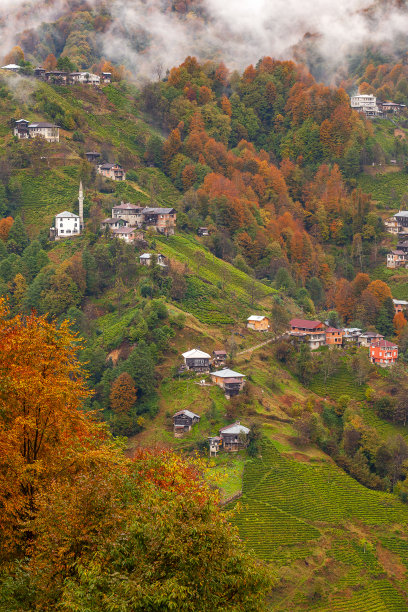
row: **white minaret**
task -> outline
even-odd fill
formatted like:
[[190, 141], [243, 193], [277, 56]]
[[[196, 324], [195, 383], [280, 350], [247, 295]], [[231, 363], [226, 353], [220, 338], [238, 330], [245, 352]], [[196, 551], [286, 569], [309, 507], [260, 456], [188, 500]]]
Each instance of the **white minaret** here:
[[81, 231], [82, 231], [84, 227], [83, 212], [83, 205], [84, 199], [83, 190], [82, 179], [80, 182], [79, 191], [79, 195], [78, 199], [79, 203], [79, 207], [80, 227]]

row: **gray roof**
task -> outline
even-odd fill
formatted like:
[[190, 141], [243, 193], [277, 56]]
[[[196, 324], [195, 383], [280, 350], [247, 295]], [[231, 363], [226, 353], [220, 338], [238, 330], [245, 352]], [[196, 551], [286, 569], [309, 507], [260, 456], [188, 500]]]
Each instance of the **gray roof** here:
[[220, 434], [245, 434], [247, 435], [250, 431], [250, 429], [242, 425], [238, 422], [228, 426], [221, 429], [220, 430]]
[[225, 369], [211, 373], [211, 377], [212, 376], [216, 375], [217, 377], [226, 378], [235, 378], [239, 377], [243, 378], [246, 376], [244, 375], [227, 368], [225, 368]]
[[35, 123], [30, 123], [28, 127], [31, 128], [37, 128], [35, 127], [42, 128], [59, 128], [59, 126], [58, 125], [46, 122], [37, 122]]
[[182, 355], [185, 359], [192, 358], [210, 359], [211, 357], [210, 355], [198, 349], [192, 349], [182, 354]]
[[152, 208], [148, 207], [143, 209], [143, 213], [146, 214], [169, 214], [176, 211], [175, 210], [174, 208]]
[[266, 318], [268, 318], [264, 315], [253, 315], [249, 317], [248, 317], [247, 321], [257, 321], [259, 322]]
[[135, 230], [134, 228], [130, 227], [124, 227], [120, 228], [114, 228], [112, 231], [113, 233], [118, 234], [130, 234], [134, 232]]
[[173, 417], [176, 416], [183, 414], [191, 418], [196, 418], [200, 419], [200, 416], [190, 411], [185, 409], [186, 410], [182, 410], [174, 414]]
[[408, 217], [408, 211], [402, 211], [398, 212], [395, 216], [394, 214], [394, 217]]

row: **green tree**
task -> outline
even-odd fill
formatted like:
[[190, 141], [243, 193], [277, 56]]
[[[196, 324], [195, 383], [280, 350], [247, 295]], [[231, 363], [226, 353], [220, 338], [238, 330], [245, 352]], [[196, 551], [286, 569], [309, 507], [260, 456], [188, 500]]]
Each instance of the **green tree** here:
[[138, 345], [132, 352], [128, 359], [124, 362], [122, 370], [128, 372], [135, 382], [136, 387], [144, 394], [151, 394], [155, 388], [155, 371], [154, 373], [155, 363], [150, 350], [145, 341], [141, 341]]
[[393, 324], [395, 313], [395, 309], [392, 298], [388, 297], [384, 301], [379, 311], [376, 321], [376, 328], [382, 335], [390, 337], [394, 334], [394, 324]]
[[8, 236], [8, 241], [13, 241], [17, 246], [15, 252], [21, 254], [28, 245], [29, 243], [29, 239], [20, 216], [18, 215], [15, 219]]

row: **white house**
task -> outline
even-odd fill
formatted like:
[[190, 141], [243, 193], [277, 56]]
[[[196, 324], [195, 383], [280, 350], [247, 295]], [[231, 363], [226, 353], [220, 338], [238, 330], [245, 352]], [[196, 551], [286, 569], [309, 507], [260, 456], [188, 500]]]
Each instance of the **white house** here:
[[29, 137], [32, 138], [39, 136], [43, 137], [46, 141], [52, 143], [59, 142], [59, 126], [51, 123], [45, 122], [39, 122], [37, 123], [32, 123], [28, 125]]
[[69, 80], [73, 83], [99, 85], [101, 80], [100, 76], [92, 73], [86, 72], [74, 72], [69, 74]]
[[9, 64], [1, 67], [2, 69], [14, 72], [19, 72], [17, 71], [21, 70], [21, 66], [20, 66], [16, 64]]
[[367, 116], [378, 116], [382, 114], [377, 105], [377, 100], [375, 96], [371, 94], [359, 94], [351, 97], [351, 108], [359, 112], [363, 112]]
[[58, 214], [55, 218], [55, 240], [65, 237], [70, 237], [80, 235], [81, 231], [80, 216], [67, 211]]
[[[145, 253], [139, 256], [139, 261], [141, 265], [150, 266], [152, 262], [152, 257], [153, 255], [149, 253]], [[166, 267], [165, 258], [165, 256], [160, 253], [156, 255], [157, 264], [162, 267]]]

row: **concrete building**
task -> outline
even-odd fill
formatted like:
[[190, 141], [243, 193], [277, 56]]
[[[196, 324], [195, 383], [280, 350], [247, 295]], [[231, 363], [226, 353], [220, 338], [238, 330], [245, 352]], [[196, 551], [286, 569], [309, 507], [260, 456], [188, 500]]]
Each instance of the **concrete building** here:
[[398, 347], [395, 343], [384, 340], [380, 340], [371, 344], [369, 349], [370, 361], [374, 364], [378, 365], [382, 367], [389, 367], [397, 361], [398, 357]]
[[76, 214], [66, 211], [64, 211], [55, 216], [55, 240], [66, 237], [71, 237], [80, 235], [81, 231], [81, 224], [79, 215], [74, 215]]
[[30, 138], [40, 137], [44, 138], [47, 142], [51, 143], [55, 143], [59, 142], [59, 126], [51, 123], [45, 122], [39, 122], [35, 123], [31, 123], [28, 125], [29, 135]]

